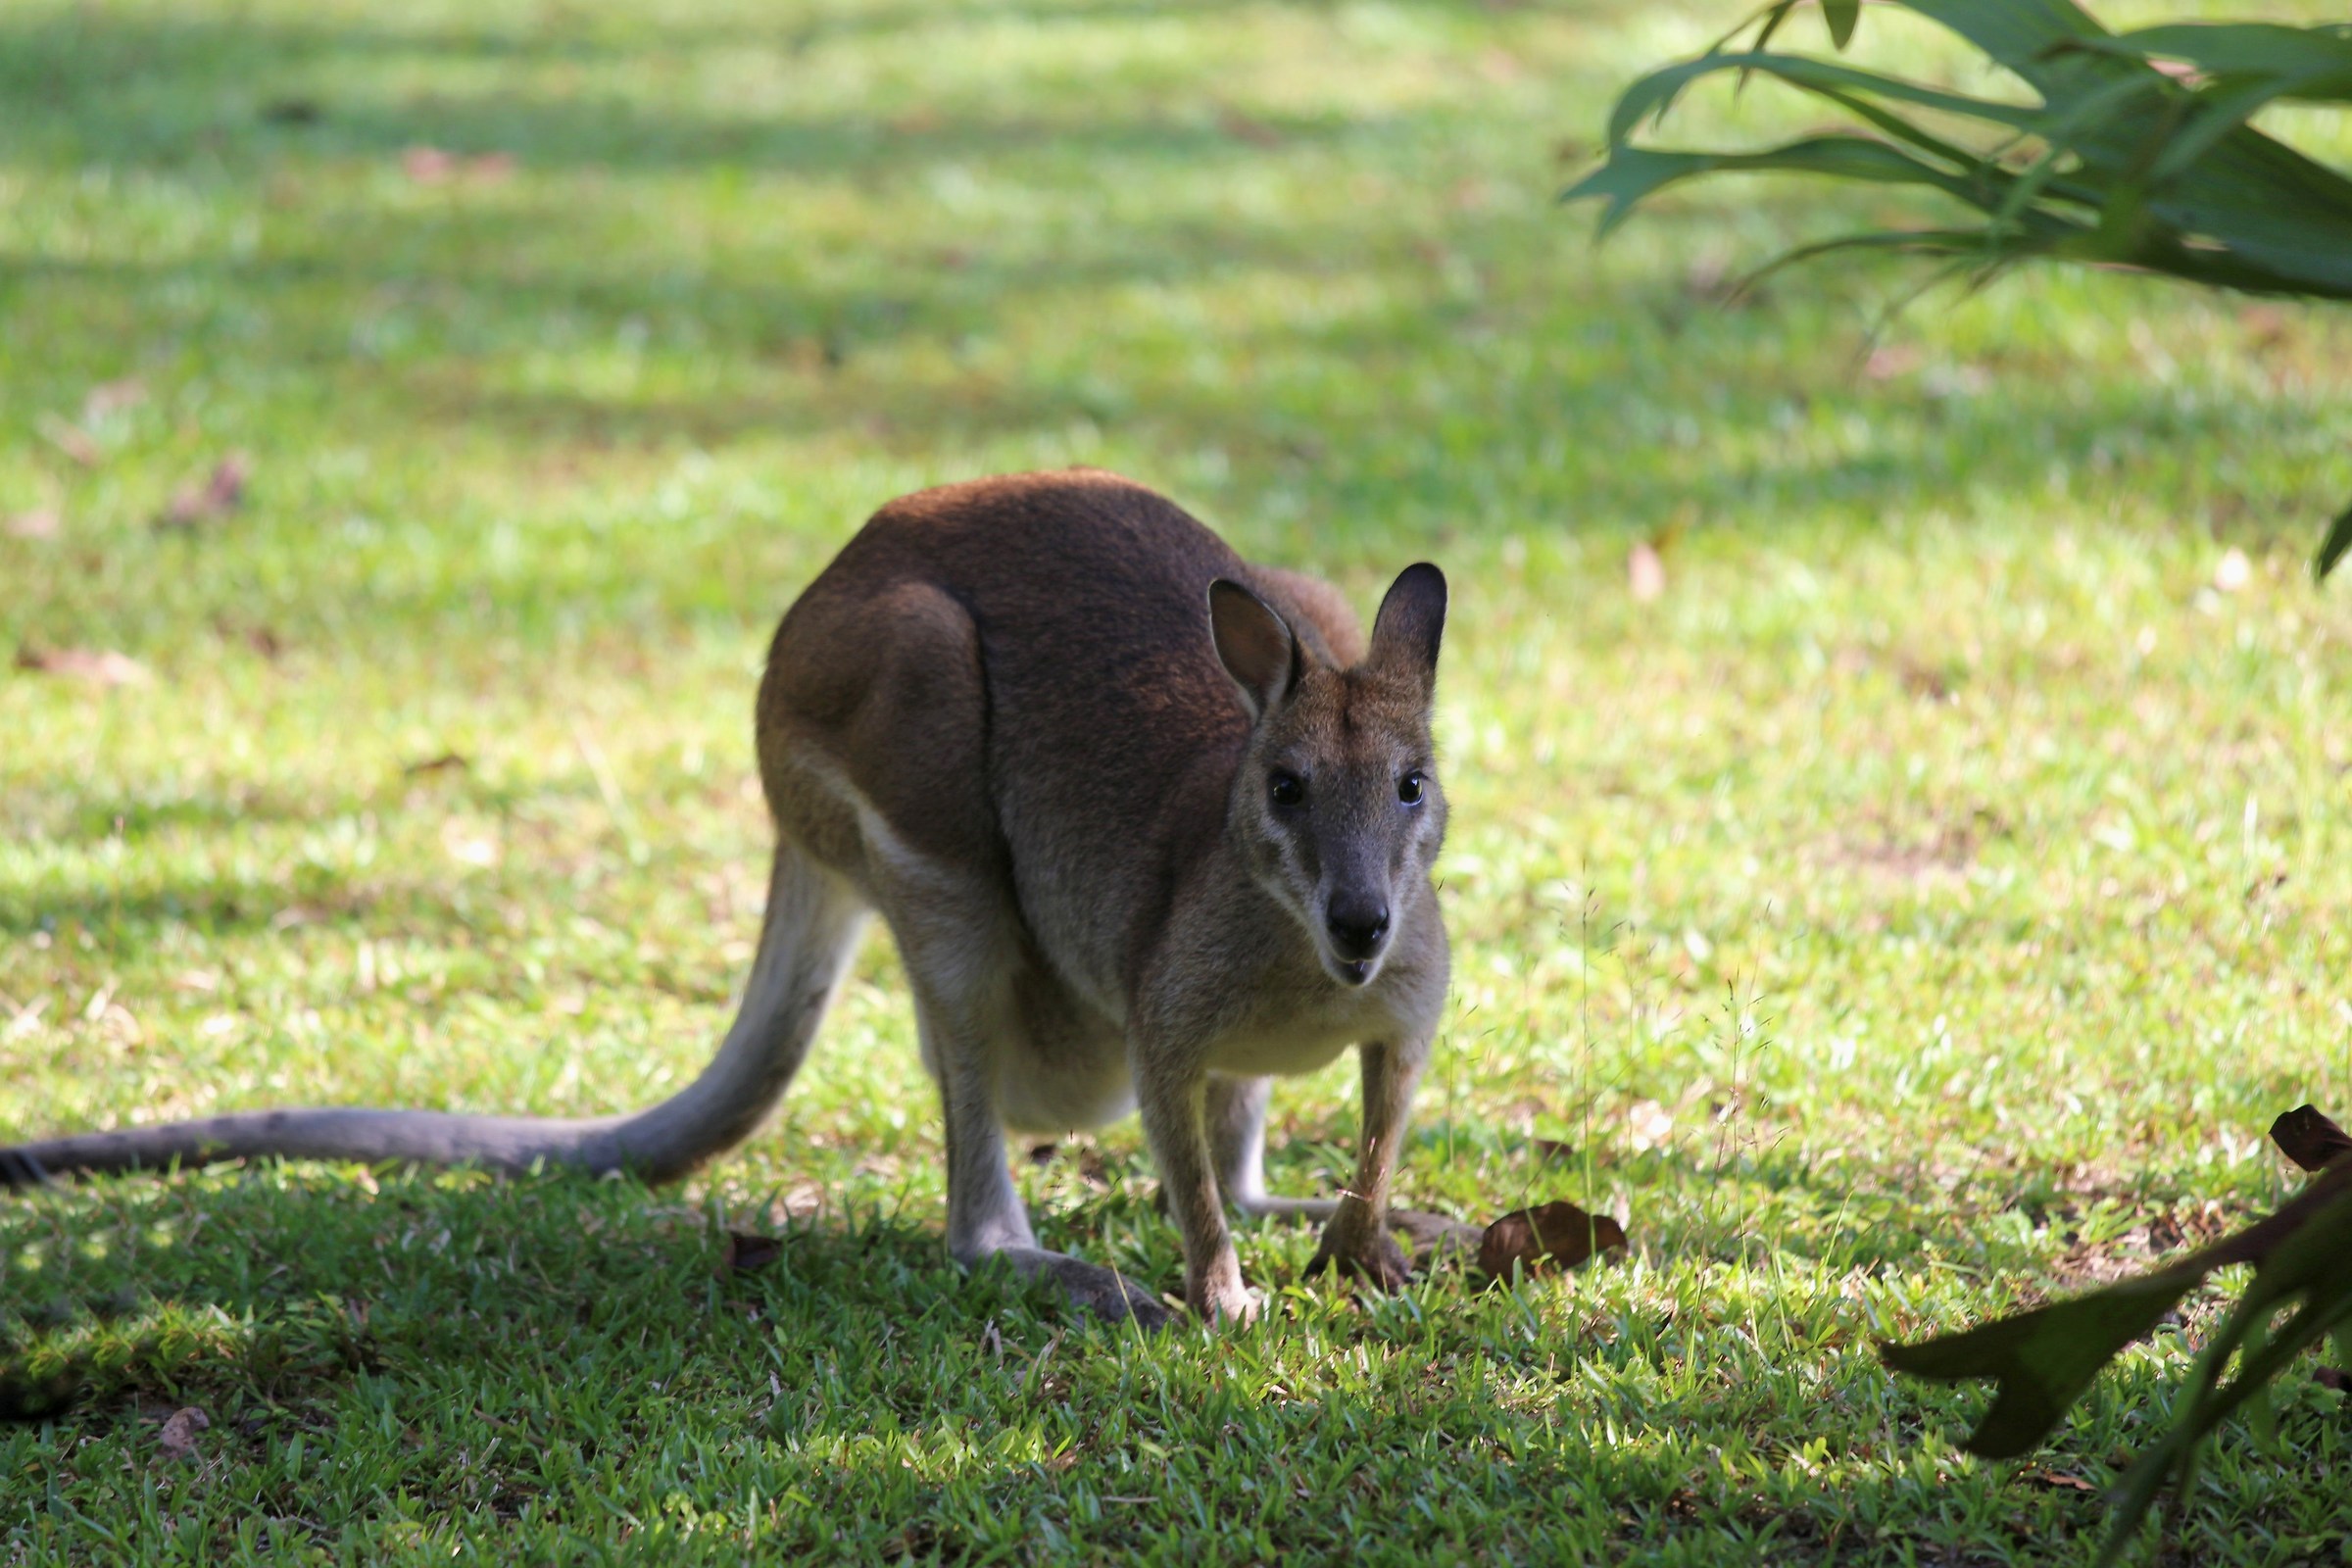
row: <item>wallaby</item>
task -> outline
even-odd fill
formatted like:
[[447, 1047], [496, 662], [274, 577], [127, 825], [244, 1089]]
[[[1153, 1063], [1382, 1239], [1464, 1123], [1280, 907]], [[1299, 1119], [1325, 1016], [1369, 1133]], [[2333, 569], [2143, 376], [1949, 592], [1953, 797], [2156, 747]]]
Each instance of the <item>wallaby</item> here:
[[[1448, 948], [1430, 873], [1447, 819], [1430, 730], [1446, 586], [1435, 565], [1408, 566], [1385, 595], [1368, 643], [1336, 588], [1313, 578], [1249, 564], [1168, 499], [1110, 473], [1080, 469], [968, 481], [905, 496], [877, 513], [791, 607], [774, 637], [757, 704], [758, 760], [778, 839], [760, 941], [738, 1014], [711, 1065], [674, 1098], [634, 1115], [567, 1121], [350, 1108], [281, 1109], [64, 1138], [0, 1151], [0, 1180], [257, 1155], [528, 1165], [541, 1159], [671, 1180], [749, 1136], [790, 1084], [872, 910], [894, 933], [912, 991], [922, 1057], [945, 1102], [949, 1250], [967, 1267], [996, 1255], [1107, 1318], [1167, 1319], [1153, 1292], [1109, 1270], [1039, 1248], [1007, 1165], [1006, 1128], [1049, 1133], [1102, 1124], [1137, 1108], [1184, 1243], [1187, 1305], [1218, 1319], [1253, 1314], [1222, 1208], [1323, 1219], [1318, 1262], [1395, 1289], [1407, 1272], [1391, 1225], [1429, 1247], [1467, 1230], [1438, 1216], [1389, 1211], [1391, 1177], [1447, 985]], [[1364, 1113], [1354, 1184], [1336, 1200], [1279, 1200], [1264, 1192], [1261, 1150], [1271, 1076], [1319, 1069], [1351, 1043], [1359, 1047]]]

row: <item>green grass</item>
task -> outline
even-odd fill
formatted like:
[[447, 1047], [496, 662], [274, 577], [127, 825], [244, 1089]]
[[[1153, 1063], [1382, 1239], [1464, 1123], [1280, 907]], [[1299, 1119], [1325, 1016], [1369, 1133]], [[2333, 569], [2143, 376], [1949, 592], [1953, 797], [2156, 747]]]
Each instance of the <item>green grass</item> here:
[[[1984, 1393], [1893, 1383], [1868, 1350], [2102, 1277], [2269, 1206], [2291, 1186], [2260, 1130], [2296, 1102], [2352, 1109], [2346, 600], [2303, 571], [2352, 446], [2352, 320], [2100, 274], [2034, 274], [1875, 324], [1902, 275], [1822, 269], [1720, 310], [1712, 280], [1797, 238], [1903, 209], [1761, 182], [1667, 205], [1598, 253], [1550, 200], [1623, 80], [1737, 20], [1721, 8], [1095, 4], [18, 3], [0, 16], [0, 516], [53, 511], [55, 538], [0, 537], [0, 648], [121, 650], [154, 676], [119, 689], [0, 670], [0, 1139], [300, 1100], [583, 1113], [641, 1103], [694, 1073], [723, 1026], [756, 923], [764, 829], [751, 771], [749, 698], [771, 621], [867, 510], [929, 480], [1093, 461], [1165, 487], [1256, 556], [1324, 568], [1361, 598], [1425, 553], [1456, 585], [1440, 726], [1456, 826], [1444, 871], [1459, 982], [1400, 1181], [1403, 1200], [1478, 1217], [1560, 1195], [1620, 1214], [1636, 1255], [1562, 1283], [1479, 1294], [1450, 1272], [1378, 1304], [1302, 1276], [1313, 1236], [1277, 1228], [1242, 1240], [1269, 1323], [1136, 1342], [942, 1256], [939, 1129], [888, 943], [876, 939], [778, 1121], [686, 1189], [296, 1165], [0, 1197], [0, 1342], [36, 1369], [86, 1356], [94, 1388], [73, 1414], [0, 1435], [0, 1561], [856, 1560], [2079, 1562], [2098, 1539], [2101, 1488], [2146, 1440], [2219, 1296], [2126, 1358], [2026, 1465], [1955, 1453]], [[2345, 1401], [2297, 1377], [2272, 1451], [2233, 1428], [2170, 1541], [2182, 1563], [2337, 1561], [2352, 1519]], [[1132, 1124], [1065, 1142], [1023, 1173], [1046, 1241], [1172, 1287], [1181, 1264]], [[1277, 1188], [1328, 1193], [1348, 1170], [1355, 1112], [1344, 1065], [1277, 1095]], [[244, 508], [180, 533], [151, 519], [230, 451], [251, 463]], [[1690, 141], [1800, 122], [1762, 89], [1687, 110]], [[789, 1237], [771, 1268], [714, 1277], [725, 1227]], [[514, 160], [436, 184], [403, 171], [418, 145]], [[159, 1452], [160, 1418], [192, 1403], [213, 1420], [188, 1462]], [[1665, 537], [1666, 595], [1628, 595], [1628, 544]], [[1870, 46], [1932, 75], [1950, 58], [1890, 25]], [[2287, 121], [2310, 146], [2344, 152], [2341, 127]]]

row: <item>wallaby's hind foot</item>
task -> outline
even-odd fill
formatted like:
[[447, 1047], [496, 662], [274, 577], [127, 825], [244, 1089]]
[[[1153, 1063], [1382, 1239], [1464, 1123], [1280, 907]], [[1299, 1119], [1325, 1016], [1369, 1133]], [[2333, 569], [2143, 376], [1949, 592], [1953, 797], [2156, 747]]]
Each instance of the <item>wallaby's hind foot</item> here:
[[1382, 1229], [1366, 1240], [1337, 1243], [1327, 1234], [1306, 1268], [1310, 1277], [1329, 1272], [1359, 1280], [1380, 1291], [1392, 1294], [1402, 1290], [1412, 1277], [1411, 1265], [1392, 1235]]
[[1413, 1265], [1424, 1270], [1437, 1263], [1475, 1258], [1485, 1233], [1483, 1228], [1435, 1212], [1390, 1209], [1388, 1219], [1390, 1231], [1410, 1241]]
[[1008, 1248], [988, 1255], [1001, 1259], [1026, 1279], [1047, 1278], [1058, 1287], [1073, 1305], [1110, 1323], [1132, 1321], [1141, 1329], [1153, 1332], [1171, 1323], [1173, 1315], [1151, 1289], [1109, 1268], [1084, 1262], [1069, 1255], [1035, 1248]]
[[[1409, 1260], [1414, 1269], [1424, 1271], [1437, 1264], [1474, 1257], [1485, 1233], [1482, 1228], [1437, 1212], [1391, 1208], [1386, 1215], [1387, 1230], [1409, 1243]], [[1299, 1220], [1326, 1224], [1339, 1207], [1338, 1200], [1267, 1198], [1237, 1200], [1235, 1206], [1249, 1218], [1264, 1221]]]

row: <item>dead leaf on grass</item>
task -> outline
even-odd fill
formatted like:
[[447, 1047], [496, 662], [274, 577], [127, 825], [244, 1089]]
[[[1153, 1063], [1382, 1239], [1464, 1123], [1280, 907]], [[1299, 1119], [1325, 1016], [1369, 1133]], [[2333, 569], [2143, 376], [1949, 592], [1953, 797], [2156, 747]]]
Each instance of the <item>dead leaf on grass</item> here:
[[777, 1238], [729, 1231], [726, 1235], [714, 1272], [720, 1279], [734, 1273], [750, 1272], [768, 1266], [782, 1256], [783, 1245]]
[[40, 649], [28, 645], [20, 648], [15, 661], [19, 669], [41, 673], [66, 676], [104, 686], [145, 685], [154, 677], [145, 665], [123, 654], [113, 650]]
[[2062, 1472], [2034, 1469], [2021, 1472], [2019, 1479], [2058, 1489], [2072, 1490], [2095, 1494], [2100, 1489], [2091, 1483], [2078, 1476]]
[[159, 1455], [168, 1460], [188, 1460], [196, 1457], [197, 1434], [209, 1429], [212, 1423], [204, 1409], [190, 1406], [178, 1410], [164, 1423], [159, 1439]]
[[103, 453], [88, 432], [53, 414], [43, 414], [35, 423], [39, 434], [68, 458], [82, 467], [95, 468], [103, 462]]
[[450, 771], [465, 771], [470, 768], [470, 760], [465, 756], [452, 751], [431, 758], [403, 765], [402, 771], [405, 776], [417, 776]]
[[1593, 1215], [1574, 1204], [1561, 1200], [1501, 1216], [1487, 1227], [1480, 1244], [1477, 1263], [1482, 1272], [1499, 1281], [1510, 1278], [1515, 1267], [1530, 1275], [1546, 1269], [1574, 1267], [1600, 1251], [1627, 1248], [1629, 1239], [1617, 1221], [1606, 1215]]
[[136, 406], [146, 401], [148, 394], [145, 384], [136, 377], [124, 377], [98, 384], [85, 395], [81, 422], [86, 425], [98, 422], [120, 410]]
[[158, 529], [190, 529], [199, 523], [226, 515], [241, 506], [248, 477], [248, 464], [242, 456], [233, 454], [220, 460], [202, 486], [188, 485], [176, 492], [163, 513], [154, 521]]
[[1666, 588], [1666, 575], [1661, 553], [1655, 544], [1645, 539], [1635, 543], [1628, 552], [1627, 574], [1629, 590], [1633, 598], [1640, 603], [1653, 602], [1662, 596]]
[[1218, 127], [1227, 135], [1260, 148], [1280, 146], [1284, 138], [1275, 127], [1236, 108], [1227, 106], [1220, 109], [1218, 116]]
[[1881, 345], [1870, 352], [1864, 367], [1864, 376], [1875, 381], [1890, 380], [1911, 373], [1919, 368], [1923, 357], [1916, 345], [1898, 343]]

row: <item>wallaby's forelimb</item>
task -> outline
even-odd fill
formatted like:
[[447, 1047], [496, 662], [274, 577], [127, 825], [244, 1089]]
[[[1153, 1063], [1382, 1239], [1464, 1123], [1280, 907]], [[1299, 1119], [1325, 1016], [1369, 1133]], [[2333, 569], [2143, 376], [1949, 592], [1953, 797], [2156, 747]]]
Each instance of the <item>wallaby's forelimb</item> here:
[[335, 1160], [410, 1160], [519, 1170], [541, 1161], [604, 1171], [626, 1170], [654, 1183], [675, 1179], [749, 1137], [780, 1098], [802, 1062], [819, 1020], [855, 951], [866, 911], [848, 886], [785, 845], [777, 853], [760, 947], [737, 1017], [711, 1064], [685, 1089], [643, 1111], [600, 1118], [561, 1119], [346, 1107], [275, 1109], [38, 1141], [0, 1151], [0, 1185], [20, 1184], [39, 1172], [112, 1172], [271, 1155]]

